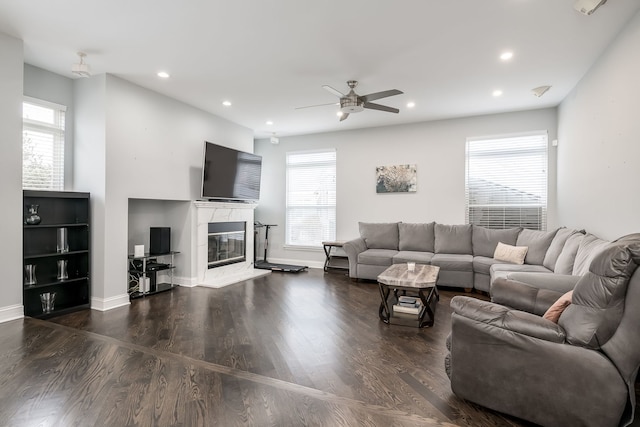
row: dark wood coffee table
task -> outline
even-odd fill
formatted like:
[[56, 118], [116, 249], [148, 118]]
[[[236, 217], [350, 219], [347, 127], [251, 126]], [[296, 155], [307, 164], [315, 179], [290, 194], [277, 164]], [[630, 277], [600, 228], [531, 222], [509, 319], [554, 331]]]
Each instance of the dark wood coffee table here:
[[[439, 296], [436, 284], [439, 271], [439, 266], [424, 265], [418, 264], [413, 271], [409, 271], [406, 263], [392, 265], [379, 275], [377, 279], [381, 297], [381, 301], [379, 309], [379, 316], [382, 321], [388, 324], [394, 324], [418, 327], [433, 326], [435, 318], [435, 309]], [[422, 304], [415, 313], [400, 312], [394, 309], [397, 305], [400, 296], [414, 296], [419, 298]]]

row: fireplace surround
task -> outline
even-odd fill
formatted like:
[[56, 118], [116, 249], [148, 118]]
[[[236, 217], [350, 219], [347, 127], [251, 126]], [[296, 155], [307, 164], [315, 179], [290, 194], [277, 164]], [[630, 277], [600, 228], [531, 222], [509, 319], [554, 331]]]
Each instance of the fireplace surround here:
[[[254, 234], [254, 209], [258, 207], [256, 203], [246, 203], [195, 201], [194, 237], [195, 247], [192, 252], [195, 256], [195, 271], [196, 275], [194, 285], [218, 288], [242, 281], [260, 277], [270, 273], [270, 271], [254, 269], [253, 262]], [[219, 257], [225, 258], [223, 252], [231, 250], [233, 260], [214, 260], [215, 268], [211, 268], [209, 259], [210, 251], [210, 237], [217, 240], [214, 258]], [[242, 233], [238, 230], [233, 230], [234, 226], [220, 226], [211, 224], [223, 224], [226, 223], [242, 224], [244, 231], [244, 244], [241, 245], [238, 238]], [[233, 233], [226, 234], [226, 238], [216, 238], [215, 236], [222, 236], [218, 230], [210, 234], [210, 226], [215, 230], [223, 228], [222, 233]], [[236, 255], [242, 248], [243, 256]], [[231, 227], [232, 232], [225, 228]]]

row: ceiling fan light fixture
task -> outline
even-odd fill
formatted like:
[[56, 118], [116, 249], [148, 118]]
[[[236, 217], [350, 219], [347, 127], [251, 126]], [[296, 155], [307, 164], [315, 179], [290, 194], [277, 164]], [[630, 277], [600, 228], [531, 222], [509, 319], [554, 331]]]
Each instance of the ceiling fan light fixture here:
[[364, 102], [357, 99], [351, 99], [350, 97], [340, 98], [340, 107], [341, 105], [340, 111], [346, 114], [362, 112], [364, 109]]
[[86, 53], [82, 52], [77, 52], [80, 59], [80, 62], [72, 65], [72, 73], [76, 75], [81, 77], [86, 78], [91, 76], [90, 66], [84, 62], [84, 58], [86, 57]]

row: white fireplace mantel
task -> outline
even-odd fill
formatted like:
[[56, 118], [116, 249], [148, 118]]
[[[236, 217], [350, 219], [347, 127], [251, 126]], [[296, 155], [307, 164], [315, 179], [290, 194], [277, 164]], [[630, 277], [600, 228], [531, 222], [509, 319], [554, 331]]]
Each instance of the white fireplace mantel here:
[[[218, 288], [239, 282], [263, 276], [269, 274], [269, 270], [254, 269], [254, 210], [258, 203], [243, 203], [195, 201], [196, 218], [194, 222], [195, 226], [195, 250], [191, 251], [196, 255], [196, 281], [195, 285]], [[246, 261], [208, 269], [208, 224], [218, 222], [232, 222], [241, 221], [246, 222]]]

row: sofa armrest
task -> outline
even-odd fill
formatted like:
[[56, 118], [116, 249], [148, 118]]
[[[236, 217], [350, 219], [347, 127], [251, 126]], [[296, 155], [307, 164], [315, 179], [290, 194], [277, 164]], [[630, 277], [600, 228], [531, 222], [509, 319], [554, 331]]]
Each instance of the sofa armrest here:
[[537, 316], [467, 297], [455, 296], [452, 301], [450, 353], [447, 357], [452, 390], [459, 397], [507, 414], [526, 419], [540, 425], [577, 425], [594, 427], [618, 425], [621, 415], [630, 401], [628, 388], [615, 365], [602, 352], [568, 344], [564, 339], [564, 332], [558, 325]]
[[561, 343], [565, 342], [565, 332], [559, 325], [541, 317], [530, 313], [518, 310], [514, 310], [504, 306], [464, 296], [456, 296], [451, 301], [451, 307], [455, 315], [463, 316], [471, 320], [505, 330], [550, 342]]
[[539, 316], [542, 316], [546, 311], [563, 293], [548, 289], [544, 289], [522, 282], [506, 278], [498, 278], [491, 284], [491, 298], [492, 302]]
[[366, 243], [364, 239], [360, 237], [348, 241], [343, 244], [343, 249], [347, 255], [349, 263], [349, 276], [352, 278], [357, 278], [357, 263], [358, 255], [368, 249]]

